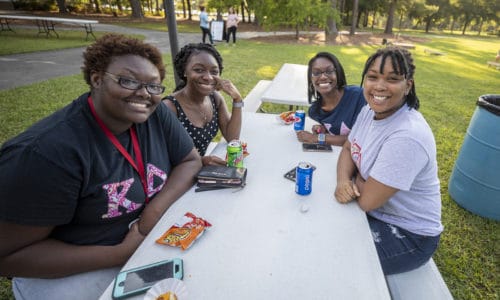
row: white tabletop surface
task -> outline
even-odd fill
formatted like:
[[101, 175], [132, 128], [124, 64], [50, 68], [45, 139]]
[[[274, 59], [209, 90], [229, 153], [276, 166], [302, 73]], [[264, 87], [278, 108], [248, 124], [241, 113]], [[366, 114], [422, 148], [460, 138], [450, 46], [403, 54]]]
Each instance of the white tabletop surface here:
[[[365, 214], [356, 203], [340, 204], [333, 197], [336, 180], [336, 163], [341, 147], [335, 147], [332, 153], [303, 152], [291, 125], [279, 125], [275, 115], [251, 113], [245, 113], [241, 139], [248, 143], [249, 156], [244, 161], [248, 170], [247, 186], [241, 190], [230, 189], [195, 193], [193, 188], [171, 206], [124, 267], [128, 269], [170, 258], [182, 258], [184, 262], [184, 281], [191, 299], [390, 299], [384, 276], [379, 263]], [[187, 250], [156, 244], [155, 240], [163, 234], [175, 221], [188, 211], [209, 221], [213, 226]], [[294, 192], [294, 183], [282, 176], [301, 161], [308, 161], [318, 167], [313, 175], [312, 194], [302, 197]], [[221, 144], [213, 151], [221, 157], [225, 156], [225, 145]], [[111, 300], [112, 282], [100, 299]], [[305, 204], [309, 207], [307, 213], [300, 210]], [[305, 127], [310, 127], [312, 122], [308, 119]], [[142, 299], [141, 295], [131, 299]]]
[[307, 65], [293, 64], [285, 63], [281, 68], [266, 91], [262, 94], [262, 101], [267, 102], [281, 104], [286, 104], [296, 106], [309, 106], [307, 95]]

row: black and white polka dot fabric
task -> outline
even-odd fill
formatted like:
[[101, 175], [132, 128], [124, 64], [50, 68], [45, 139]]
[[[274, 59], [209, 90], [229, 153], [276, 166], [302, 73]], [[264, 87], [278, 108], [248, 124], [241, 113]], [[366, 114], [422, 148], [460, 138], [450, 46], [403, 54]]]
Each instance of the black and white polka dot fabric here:
[[218, 131], [218, 111], [216, 105], [214, 95], [210, 95], [210, 99], [212, 106], [212, 119], [208, 122], [202, 127], [195, 127], [187, 117], [178, 101], [173, 96], [167, 96], [166, 98], [173, 102], [176, 108], [177, 112], [177, 117], [181, 123], [193, 140], [195, 146], [201, 156], [205, 155], [208, 146], [212, 140], [216, 135]]

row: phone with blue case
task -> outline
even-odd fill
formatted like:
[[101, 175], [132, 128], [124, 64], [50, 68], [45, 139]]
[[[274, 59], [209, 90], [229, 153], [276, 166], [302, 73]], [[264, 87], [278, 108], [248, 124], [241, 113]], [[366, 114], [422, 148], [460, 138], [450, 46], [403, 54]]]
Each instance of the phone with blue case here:
[[183, 263], [182, 259], [176, 258], [175, 259], [171, 259], [123, 271], [118, 274], [115, 281], [112, 295], [113, 299], [121, 299], [146, 292], [149, 288], [159, 281], [169, 278], [176, 278], [181, 280], [183, 277]]

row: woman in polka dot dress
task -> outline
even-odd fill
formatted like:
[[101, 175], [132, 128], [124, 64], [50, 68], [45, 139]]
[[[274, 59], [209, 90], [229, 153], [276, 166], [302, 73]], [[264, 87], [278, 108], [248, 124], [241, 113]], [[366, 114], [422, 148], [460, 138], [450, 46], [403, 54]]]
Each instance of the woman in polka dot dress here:
[[[241, 129], [242, 115], [241, 109], [243, 105], [242, 98], [238, 90], [231, 81], [220, 77], [223, 69], [222, 58], [216, 49], [211, 45], [199, 43], [201, 44], [189, 44], [183, 47], [174, 60], [175, 71], [182, 81], [176, 88], [172, 94], [164, 98], [163, 102], [174, 112], [191, 137], [202, 158], [204, 165], [225, 165], [226, 161], [216, 156], [205, 156], [207, 147], [220, 129], [225, 140], [230, 141], [234, 139], [239, 139]], [[232, 112], [230, 113], [225, 101], [219, 91], [222, 91], [233, 99]]]

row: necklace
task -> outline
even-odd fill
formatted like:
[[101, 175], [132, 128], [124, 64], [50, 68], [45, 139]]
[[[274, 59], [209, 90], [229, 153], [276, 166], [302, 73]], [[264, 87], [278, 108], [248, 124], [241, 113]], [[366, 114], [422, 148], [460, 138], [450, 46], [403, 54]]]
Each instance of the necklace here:
[[205, 103], [205, 96], [203, 99], [200, 105], [197, 105], [196, 102], [192, 101], [191, 99], [185, 90], [181, 91], [181, 92], [184, 96], [184, 97], [187, 101], [193, 110], [197, 111], [197, 113], [201, 116], [203, 120], [203, 124], [205, 124], [207, 123], [209, 119], [205, 111], [206, 104]]
[[204, 111], [205, 105], [203, 101], [202, 105], [199, 110], [201, 116], [203, 117], [204, 123], [207, 123], [208, 118]]

